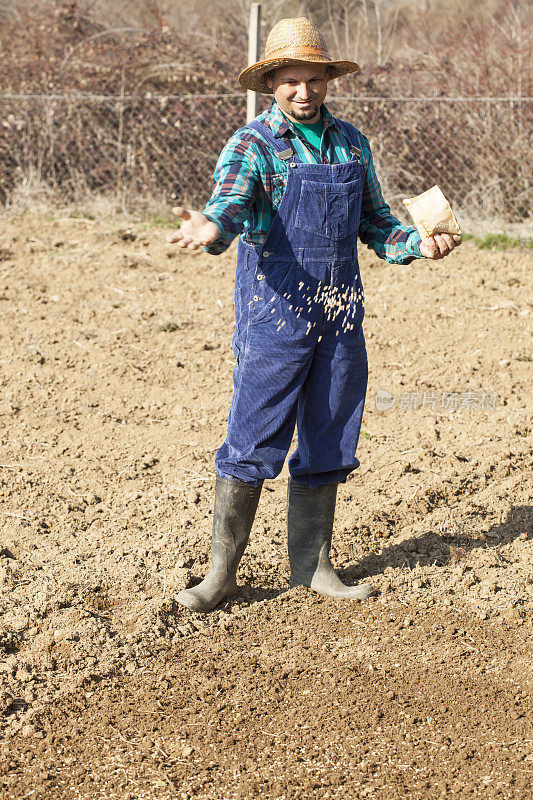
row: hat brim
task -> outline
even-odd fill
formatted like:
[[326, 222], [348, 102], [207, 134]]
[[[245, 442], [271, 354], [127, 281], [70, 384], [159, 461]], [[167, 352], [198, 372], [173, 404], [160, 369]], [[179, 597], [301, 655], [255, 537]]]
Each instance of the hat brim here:
[[266, 94], [273, 94], [272, 90], [267, 86], [266, 75], [272, 70], [284, 66], [299, 64], [304, 64], [315, 63], [327, 66], [329, 71], [328, 80], [334, 79], [350, 73], [359, 72], [359, 66], [356, 62], [348, 61], [332, 61], [319, 57], [314, 58], [310, 57], [298, 59], [299, 58], [279, 57], [281, 58], [268, 59], [258, 62], [248, 67], [241, 72], [238, 77], [239, 82], [244, 88]]

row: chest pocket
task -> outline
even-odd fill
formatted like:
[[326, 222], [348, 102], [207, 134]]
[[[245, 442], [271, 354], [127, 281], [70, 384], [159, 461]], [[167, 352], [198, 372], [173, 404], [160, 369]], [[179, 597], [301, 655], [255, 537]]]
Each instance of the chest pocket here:
[[302, 180], [295, 222], [295, 227], [321, 237], [328, 238], [342, 239], [351, 235], [356, 237], [359, 223], [361, 203], [361, 180], [357, 179], [346, 183], [330, 184], [309, 180]]

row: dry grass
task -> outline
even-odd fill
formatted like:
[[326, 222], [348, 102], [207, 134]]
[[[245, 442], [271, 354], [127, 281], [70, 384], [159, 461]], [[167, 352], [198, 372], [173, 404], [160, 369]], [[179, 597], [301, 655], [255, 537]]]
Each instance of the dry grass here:
[[[24, 0], [0, 17], [0, 86], [23, 97], [0, 96], [0, 201], [17, 211], [92, 203], [93, 196], [114, 198], [123, 213], [152, 213], [153, 199], [165, 209], [176, 199], [198, 204], [207, 199], [215, 160], [228, 136], [244, 122], [244, 99], [227, 95], [241, 90], [236, 81], [246, 50], [247, 10], [240, 0], [204, 4], [189, 0], [171, 8], [138, 2], [55, 5], [44, 0]], [[354, 57], [363, 65], [360, 75], [336, 81], [331, 87], [333, 113], [352, 121], [370, 137], [386, 197], [397, 211], [402, 199], [438, 182], [477, 235], [487, 230], [505, 232], [530, 217], [529, 136], [531, 103], [523, 101], [485, 103], [472, 100], [477, 96], [524, 97], [530, 93], [529, 47], [526, 2], [473, 2], [466, 11], [458, 0], [384, 3], [380, 0], [321, 3], [309, 0], [304, 9], [324, 31], [334, 57]], [[263, 7], [263, 35], [279, 17], [302, 13], [289, 2]], [[455, 103], [398, 101], [397, 97], [439, 97], [445, 94]], [[442, 28], [455, 48], [443, 47], [439, 38]], [[479, 218], [490, 220], [488, 228]]]

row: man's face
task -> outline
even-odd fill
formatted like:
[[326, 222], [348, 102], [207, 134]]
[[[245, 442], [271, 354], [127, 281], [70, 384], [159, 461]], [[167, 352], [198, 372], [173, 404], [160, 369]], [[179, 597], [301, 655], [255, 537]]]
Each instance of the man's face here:
[[268, 86], [273, 90], [274, 96], [283, 113], [293, 121], [311, 124], [320, 121], [320, 108], [326, 96], [327, 90], [327, 69], [325, 65], [308, 63], [285, 66], [274, 70], [272, 77], [267, 79]]

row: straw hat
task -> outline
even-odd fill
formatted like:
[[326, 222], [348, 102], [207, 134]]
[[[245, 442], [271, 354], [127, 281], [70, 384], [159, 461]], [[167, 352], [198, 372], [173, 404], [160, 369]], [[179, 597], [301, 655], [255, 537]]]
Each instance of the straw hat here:
[[281, 19], [272, 29], [267, 38], [265, 46], [265, 58], [242, 71], [239, 76], [239, 82], [245, 88], [272, 95], [272, 91], [266, 84], [266, 74], [272, 70], [282, 66], [301, 63], [323, 63], [328, 65], [329, 78], [336, 78], [349, 73], [359, 71], [359, 66], [354, 61], [332, 61], [327, 51], [324, 39], [316, 27], [306, 17]]

